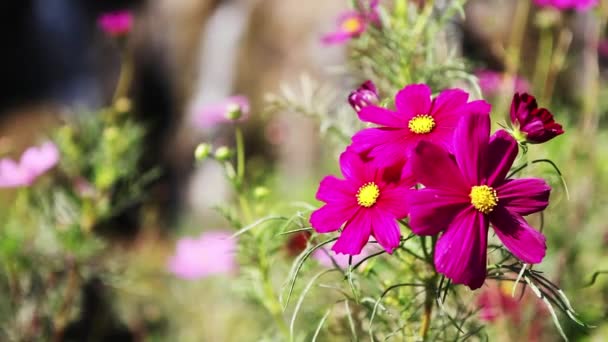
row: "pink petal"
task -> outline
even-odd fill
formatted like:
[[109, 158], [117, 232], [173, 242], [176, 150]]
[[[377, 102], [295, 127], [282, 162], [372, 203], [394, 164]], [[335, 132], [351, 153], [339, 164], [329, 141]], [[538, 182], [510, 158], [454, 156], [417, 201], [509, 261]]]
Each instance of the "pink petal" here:
[[386, 187], [381, 190], [381, 193], [375, 206], [376, 207], [384, 212], [389, 213], [395, 218], [400, 219], [405, 218], [408, 214], [407, 198], [410, 192], [410, 188], [409, 184], [404, 186], [392, 187]]
[[404, 115], [406, 124], [414, 116], [420, 114], [430, 114], [429, 112], [431, 104], [431, 90], [426, 84], [413, 84], [405, 87], [396, 94], [395, 105], [399, 113]]
[[469, 200], [466, 195], [453, 193], [439, 190], [426, 188], [419, 190], [411, 190], [407, 200], [410, 213], [409, 225], [414, 233], [420, 235], [435, 235], [447, 228], [457, 214], [469, 205]]
[[353, 217], [359, 207], [348, 204], [326, 204], [312, 213], [310, 219], [310, 223], [315, 230], [320, 233], [325, 233], [335, 231], [342, 227], [345, 222]]
[[358, 189], [353, 187], [348, 181], [340, 179], [334, 176], [326, 176], [320, 183], [316, 196], [318, 200], [328, 203], [356, 203], [356, 192]]
[[400, 114], [384, 108], [375, 106], [368, 106], [361, 109], [358, 114], [360, 119], [365, 122], [369, 122], [383, 126], [403, 128], [407, 128], [408, 123], [405, 118], [400, 115]]
[[432, 143], [423, 141], [418, 144], [412, 157], [412, 171], [416, 180], [428, 188], [433, 188], [449, 190], [458, 193], [464, 193], [468, 194], [470, 187], [466, 182], [461, 172], [454, 161], [446, 150]]
[[335, 31], [337, 32], [332, 32], [325, 35], [321, 38], [321, 42], [326, 45], [342, 44], [348, 41], [354, 37], [351, 33], [339, 31]]
[[461, 107], [467, 103], [468, 95], [467, 93], [459, 89], [448, 89], [441, 92], [433, 102], [431, 112], [430, 114], [439, 121], [445, 117], [453, 116], [460, 114]]
[[348, 147], [340, 156], [339, 160], [341, 171], [348, 182], [353, 182], [359, 186], [365, 183], [373, 180], [375, 175], [374, 170], [364, 163], [359, 153], [353, 147]]
[[6, 158], [0, 160], [0, 188], [9, 188], [14, 187], [25, 186], [29, 185], [32, 180], [30, 173], [22, 168], [14, 161], [10, 159]]
[[492, 186], [495, 186], [504, 180], [512, 165], [518, 153], [518, 145], [515, 139], [510, 134], [503, 130], [500, 130], [491, 136], [488, 148], [487, 177], [486, 183]]
[[369, 157], [374, 159], [373, 164], [379, 167], [385, 167], [393, 165], [407, 157], [408, 153], [414, 146], [415, 141], [412, 142], [408, 141], [409, 130], [405, 129], [368, 128], [360, 131], [352, 137], [352, 149], [360, 153], [366, 153]]
[[20, 160], [20, 165], [24, 170], [28, 170], [34, 178], [37, 177], [55, 166], [59, 160], [59, 151], [54, 143], [50, 142], [46, 142], [39, 147], [30, 147], [24, 152]]
[[481, 184], [484, 175], [487, 153], [490, 129], [490, 117], [486, 114], [471, 114], [463, 116], [454, 133], [454, 153], [459, 167], [464, 177], [470, 185], [476, 185]]
[[511, 212], [502, 206], [498, 206], [491, 214], [490, 219], [496, 234], [511, 253], [525, 263], [537, 263], [541, 262], [545, 255], [546, 249], [546, 239], [543, 234], [531, 227], [519, 214]]
[[443, 274], [457, 284], [464, 284], [468, 286], [472, 289], [477, 289], [483, 285], [486, 275], [486, 260], [488, 221], [486, 216], [473, 208], [470, 207], [459, 214], [453, 221], [437, 242], [435, 253], [435, 265], [438, 272]]
[[371, 217], [372, 227], [372, 233], [382, 247], [390, 254], [399, 246], [401, 233], [397, 222], [394, 216], [381, 211], [372, 209], [373, 210], [368, 210]]
[[510, 211], [525, 216], [543, 210], [548, 206], [551, 188], [543, 179], [533, 178], [531, 179], [516, 179], [508, 180], [500, 186], [496, 188], [500, 204], [505, 207]]
[[368, 241], [372, 231], [372, 216], [367, 213], [366, 210], [360, 210], [357, 215], [350, 220], [345, 226], [339, 238], [331, 249], [337, 253], [353, 255], [359, 254], [364, 246]]

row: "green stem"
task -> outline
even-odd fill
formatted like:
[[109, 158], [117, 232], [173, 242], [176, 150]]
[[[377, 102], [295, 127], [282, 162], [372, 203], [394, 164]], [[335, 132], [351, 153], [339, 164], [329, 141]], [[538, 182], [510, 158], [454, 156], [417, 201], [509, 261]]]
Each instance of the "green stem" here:
[[128, 47], [123, 50], [123, 56], [116, 88], [112, 98], [112, 103], [114, 103], [119, 99], [126, 96], [131, 82], [133, 77], [134, 67], [132, 58], [131, 49]]
[[260, 266], [262, 274], [263, 286], [265, 298], [265, 305], [283, 336], [285, 341], [292, 341], [292, 336], [290, 334], [289, 328], [283, 317], [281, 305], [278, 300], [278, 297], [275, 293], [270, 277], [269, 264], [265, 252], [262, 248], [258, 248], [258, 255], [260, 262]]
[[236, 143], [237, 163], [237, 185], [241, 188], [244, 182], [245, 162], [245, 150], [243, 134], [241, 129], [238, 125], [235, 130]]

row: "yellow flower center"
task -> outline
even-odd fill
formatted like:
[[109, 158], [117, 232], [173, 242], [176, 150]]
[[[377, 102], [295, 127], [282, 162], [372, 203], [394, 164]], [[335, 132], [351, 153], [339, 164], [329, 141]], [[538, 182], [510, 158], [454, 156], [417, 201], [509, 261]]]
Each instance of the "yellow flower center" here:
[[408, 126], [411, 132], [418, 134], [425, 134], [431, 132], [435, 126], [435, 121], [432, 116], [425, 114], [420, 114], [415, 116], [409, 121]]
[[498, 199], [496, 191], [493, 188], [486, 185], [481, 185], [479, 186], [473, 186], [469, 196], [471, 200], [471, 204], [479, 211], [485, 214], [491, 213], [498, 203]]
[[368, 182], [360, 187], [356, 194], [357, 202], [360, 206], [368, 208], [372, 206], [376, 203], [380, 193], [379, 187], [373, 182]]
[[359, 18], [357, 17], [347, 18], [344, 22], [342, 22], [341, 26], [343, 30], [349, 33], [354, 33], [360, 30], [361, 28], [361, 22]]

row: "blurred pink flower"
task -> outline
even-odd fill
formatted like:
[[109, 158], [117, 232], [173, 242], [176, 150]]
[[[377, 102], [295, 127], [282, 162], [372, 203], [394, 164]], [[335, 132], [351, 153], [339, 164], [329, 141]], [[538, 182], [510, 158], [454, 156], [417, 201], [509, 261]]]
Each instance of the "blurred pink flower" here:
[[6, 158], [0, 159], [0, 188], [7, 188], [29, 186], [41, 175], [56, 165], [59, 160], [59, 152], [55, 144], [51, 142], [46, 142], [39, 147], [29, 147], [22, 155], [19, 162]]
[[211, 128], [221, 123], [242, 122], [248, 119], [250, 111], [250, 105], [247, 97], [240, 95], [236, 95], [227, 98], [219, 102], [210, 104], [203, 107], [197, 112], [194, 118], [194, 123], [200, 128]]
[[[349, 255], [345, 254], [339, 254], [329, 249], [324, 248], [320, 248], [314, 251], [311, 258], [315, 259], [321, 265], [328, 268], [332, 268], [336, 266], [336, 265], [343, 269], [349, 267]], [[372, 247], [369, 243], [361, 249], [361, 253], [356, 255], [352, 256], [352, 264], [355, 265], [366, 257], [376, 252], [380, 251], [380, 249], [376, 247]]]
[[355, 90], [350, 93], [348, 97], [348, 101], [352, 108], [358, 113], [362, 110], [361, 109], [370, 105], [376, 105], [380, 101], [379, 98], [377, 89], [375, 85], [371, 80], [367, 80], [362, 84]]
[[342, 44], [353, 38], [360, 36], [367, 28], [368, 24], [372, 24], [378, 26], [380, 25], [380, 20], [377, 8], [380, 0], [370, 0], [368, 6], [365, 0], [360, 0], [358, 3], [359, 10], [346, 11], [339, 15], [337, 21], [337, 27], [335, 31], [328, 33], [322, 37], [322, 43], [327, 45], [334, 44]]
[[236, 239], [232, 238], [230, 233], [222, 231], [210, 231], [202, 233], [198, 238], [184, 238], [179, 240], [176, 245], [175, 253], [170, 259], [168, 263], [168, 270], [179, 278], [190, 280], [198, 279], [217, 274], [226, 274], [235, 272], [238, 267], [235, 256], [237, 245]]
[[597, 5], [598, 0], [534, 0], [534, 2], [537, 6], [544, 7], [551, 7], [555, 8], [559, 10], [565, 10], [574, 9], [578, 11], [584, 11], [589, 9]]
[[98, 23], [102, 30], [109, 35], [115, 37], [121, 36], [125, 35], [129, 33], [132, 27], [133, 17], [131, 12], [127, 10], [121, 10], [102, 14], [98, 19]]
[[489, 322], [494, 322], [501, 318], [511, 318], [514, 322], [519, 322], [521, 314], [521, 311], [519, 303], [517, 299], [511, 296], [510, 290], [512, 285], [511, 283], [501, 282], [492, 282], [488, 285], [477, 299], [477, 304], [480, 309], [480, 319]]
[[475, 74], [479, 80], [479, 85], [485, 97], [490, 97], [498, 95], [501, 93], [525, 92], [529, 91], [530, 87], [529, 83], [523, 78], [519, 76], [515, 76], [514, 85], [514, 89], [502, 89], [502, 85], [504, 76], [504, 73], [485, 69], [476, 71]]

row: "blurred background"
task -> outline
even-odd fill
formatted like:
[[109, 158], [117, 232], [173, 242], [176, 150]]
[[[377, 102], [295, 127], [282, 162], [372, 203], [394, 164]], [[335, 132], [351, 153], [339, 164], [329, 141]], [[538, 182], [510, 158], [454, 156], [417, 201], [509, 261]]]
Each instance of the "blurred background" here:
[[[266, 240], [273, 256], [269, 273], [256, 273], [244, 265], [231, 273], [187, 281], [170, 273], [167, 266], [180, 237], [194, 237], [211, 230], [233, 231], [255, 220], [234, 224], [224, 204], [237, 199], [221, 163], [196, 163], [193, 150], [202, 142], [235, 149], [233, 126], [197, 124], [208, 107], [236, 94], [248, 97], [251, 115], [243, 124], [252, 217], [294, 211], [278, 205], [301, 200], [317, 206], [314, 197], [319, 178], [336, 170], [335, 161], [344, 143], [327, 144], [317, 119], [282, 108], [269, 110], [268, 95], [285, 93], [285, 85], [306, 88], [307, 82], [329, 85], [346, 107], [348, 93], [366, 79], [355, 71], [344, 66], [351, 55], [350, 45], [324, 46], [320, 38], [335, 27], [335, 17], [351, 5], [349, 1], [297, 0], [22, 0], [1, 2], [0, 41], [0, 155], [15, 158], [26, 148], [49, 138], [58, 144], [66, 163], [56, 177], [67, 192], [56, 191], [49, 185], [31, 193], [9, 190], [2, 192], [3, 259], [7, 260], [2, 278], [2, 291], [11, 295], [2, 300], [0, 340], [106, 341], [242, 341], [283, 340], [272, 335], [274, 304], [257, 299], [267, 282], [279, 289], [302, 243], [285, 236], [255, 236], [242, 247]], [[530, 0], [469, 0], [464, 7], [465, 20], [454, 14], [441, 32], [440, 44], [454, 53], [446, 58], [463, 58], [470, 73], [478, 76], [483, 98], [493, 102], [496, 121], [505, 121], [514, 88], [535, 94], [541, 106], [550, 109], [567, 133], [531, 152], [532, 158], [550, 158], [560, 167], [570, 192], [556, 191], [546, 215], [532, 222], [543, 221], [550, 251], [541, 269], [568, 294], [574, 307], [594, 329], [584, 329], [562, 318], [563, 328], [573, 340], [603, 341], [608, 334], [608, 282], [601, 272], [589, 287], [594, 272], [608, 270], [608, 225], [604, 217], [608, 204], [608, 136], [606, 114], [608, 108], [606, 22], [608, 7], [605, 1], [590, 11], [560, 11], [538, 7]], [[538, 305], [530, 303], [523, 320], [505, 319], [498, 324], [486, 323], [490, 340], [554, 341], [558, 336], [548, 317], [538, 328], [526, 325], [538, 315]], [[301, 339], [309, 341], [325, 311], [321, 307], [331, 296], [315, 288], [309, 307], [296, 322], [303, 332]], [[28, 232], [24, 222], [41, 223], [28, 208], [34, 205], [55, 216], [42, 227], [78, 227], [87, 234], [66, 235], [56, 241], [35, 230]], [[100, 26], [100, 16], [125, 9], [133, 15], [129, 33], [111, 35]], [[340, 311], [328, 319], [329, 328], [318, 340], [352, 340]], [[533, 166], [531, 173], [551, 177], [559, 188], [560, 181], [543, 166]], [[259, 260], [245, 251], [239, 250], [239, 260]], [[410, 1], [411, 8], [423, 8], [425, 1]], [[447, 6], [448, 0], [435, 2], [438, 9]], [[519, 80], [505, 86], [504, 77]], [[388, 11], [392, 1], [380, 2]], [[345, 122], [357, 118], [352, 110]], [[57, 225], [57, 211], [65, 224]], [[382, 95], [390, 99], [396, 89]], [[312, 269], [324, 268], [320, 261]], [[534, 296], [522, 299], [534, 303]]]

